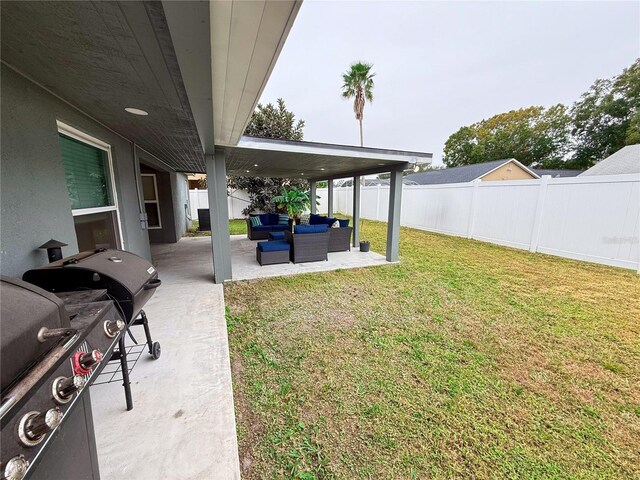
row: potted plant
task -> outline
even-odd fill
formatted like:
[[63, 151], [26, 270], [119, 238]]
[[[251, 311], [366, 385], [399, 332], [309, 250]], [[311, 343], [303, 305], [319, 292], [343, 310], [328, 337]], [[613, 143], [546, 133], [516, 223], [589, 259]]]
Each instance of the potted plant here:
[[[366, 240], [362, 240], [359, 242], [360, 248], [360, 252], [365, 252], [365, 253], [370, 251], [370, 242]], [[364, 223], [362, 218], [360, 218], [360, 232], [362, 235], [362, 228]]]
[[301, 214], [311, 206], [310, 193], [294, 187], [283, 187], [282, 194], [272, 198], [272, 202], [275, 203], [278, 210], [286, 212], [291, 218], [298, 222]]

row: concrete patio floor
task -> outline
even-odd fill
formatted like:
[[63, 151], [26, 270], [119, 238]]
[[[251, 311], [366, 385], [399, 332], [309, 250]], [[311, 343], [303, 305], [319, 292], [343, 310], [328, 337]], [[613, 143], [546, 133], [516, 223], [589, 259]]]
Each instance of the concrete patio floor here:
[[[92, 387], [91, 392], [101, 477], [105, 480], [136, 479], [220, 479], [240, 479], [229, 352], [224, 307], [223, 287], [213, 283], [210, 237], [182, 238], [177, 244], [152, 245], [153, 262], [163, 283], [145, 307], [153, 340], [162, 343], [162, 356], [154, 361], [145, 349], [131, 374], [131, 384], [134, 407], [132, 411], [126, 411], [122, 380]], [[283, 264], [260, 267], [255, 258], [256, 242], [248, 240], [245, 235], [231, 236], [233, 280], [241, 280], [388, 264], [383, 256], [372, 252], [362, 253], [357, 249], [347, 252], [329, 253], [329, 261], [298, 264]], [[132, 331], [139, 343], [144, 341], [143, 327], [133, 327]]]
[[[162, 343], [162, 356], [154, 362], [145, 350], [130, 376], [134, 406], [132, 411], [126, 411], [122, 382], [93, 386], [91, 390], [101, 478], [105, 480], [136, 479], [144, 480], [167, 479], [240, 479], [230, 365], [222, 286], [213, 284], [210, 241], [207, 237], [201, 244], [184, 239], [176, 244], [152, 246], [153, 259], [163, 283], [145, 307], [153, 340]], [[133, 327], [132, 332], [139, 342], [144, 340], [143, 327]]]
[[[256, 249], [257, 241], [251, 241], [244, 235], [232, 235], [231, 240], [232, 272], [232, 280], [244, 280], [267, 277], [281, 276], [335, 270], [385, 265], [389, 265], [384, 256], [374, 252], [360, 252], [357, 247], [349, 251], [328, 253], [328, 261], [309, 262], [296, 264], [292, 263], [260, 266], [256, 260]], [[180, 240], [197, 240], [193, 238]], [[201, 240], [203, 236], [196, 239]]]

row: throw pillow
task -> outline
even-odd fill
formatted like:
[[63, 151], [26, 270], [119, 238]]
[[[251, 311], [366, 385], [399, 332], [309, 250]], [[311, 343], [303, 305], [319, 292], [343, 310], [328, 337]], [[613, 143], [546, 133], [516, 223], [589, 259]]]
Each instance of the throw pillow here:
[[300, 218], [300, 224], [303, 225], [309, 225], [310, 219], [310, 215], [308, 214], [302, 214]]
[[257, 216], [253, 216], [251, 217], [250, 218], [251, 226], [254, 227], [262, 225], [260, 218]]
[[336, 220], [331, 226], [331, 228], [340, 228], [340, 224], [338, 220]]
[[348, 227], [349, 225], [350, 220], [348, 219], [344, 219], [346, 220], [339, 219], [340, 227]]
[[278, 224], [281, 225], [288, 225], [289, 220], [289, 216], [285, 214], [280, 214]]

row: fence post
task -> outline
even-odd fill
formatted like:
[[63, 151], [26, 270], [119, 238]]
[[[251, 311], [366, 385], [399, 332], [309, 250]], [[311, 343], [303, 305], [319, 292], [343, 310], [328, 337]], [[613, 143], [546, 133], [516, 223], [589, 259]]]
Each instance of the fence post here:
[[549, 179], [552, 177], [548, 175], [543, 175], [540, 180], [536, 209], [530, 242], [529, 251], [534, 253], [537, 252], [539, 238], [540, 234], [547, 190]]
[[381, 186], [379, 183], [376, 188], [377, 188], [377, 191], [376, 196], [377, 194], [376, 201], [376, 211], [375, 220], [380, 220], [380, 194]]
[[467, 238], [469, 239], [473, 238], [473, 234], [475, 223], [477, 199], [477, 192], [480, 185], [481, 180], [476, 178], [473, 182], [471, 202], [470, 211], [470, 215], [467, 234]]

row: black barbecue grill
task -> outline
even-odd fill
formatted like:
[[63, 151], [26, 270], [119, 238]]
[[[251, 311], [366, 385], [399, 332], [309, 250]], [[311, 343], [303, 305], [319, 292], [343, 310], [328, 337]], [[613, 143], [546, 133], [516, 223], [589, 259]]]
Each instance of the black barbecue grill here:
[[23, 280], [34, 284], [51, 292], [67, 292], [92, 289], [106, 289], [109, 295], [114, 298], [122, 310], [126, 320], [129, 324], [139, 313], [161, 282], [153, 265], [145, 259], [129, 252], [119, 250], [99, 249], [95, 251], [86, 251], [54, 262], [26, 272], [23, 276]]
[[[106, 292], [104, 297], [113, 300], [121, 312], [130, 335], [129, 326], [143, 325], [149, 352], [155, 360], [161, 355], [160, 343], [152, 341], [147, 318], [142, 308], [151, 297], [161, 282], [154, 266], [144, 258], [126, 251], [105, 249], [79, 253], [26, 272], [23, 276], [24, 280], [59, 295], [68, 306], [83, 301], [78, 296], [85, 292], [85, 295], [93, 295], [93, 301], [100, 299], [100, 292]], [[115, 361], [120, 361], [126, 400], [127, 410], [131, 410], [133, 406], [130, 388], [125, 335], [120, 338], [118, 348], [109, 359]]]
[[67, 306], [56, 296], [40, 288], [17, 279], [0, 277], [0, 328], [2, 372], [1, 376], [0, 409], [1, 438], [0, 477], [13, 480], [59, 478], [78, 479], [99, 479], [89, 392], [89, 387], [107, 363], [101, 359], [110, 356], [123, 334], [125, 323], [117, 307], [112, 300], [84, 303]]

